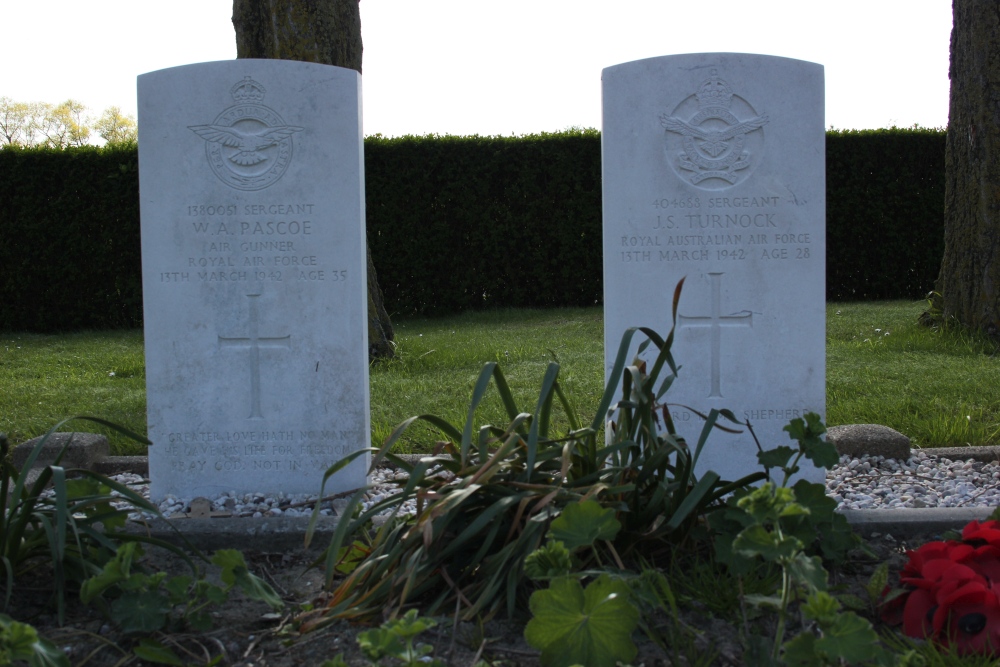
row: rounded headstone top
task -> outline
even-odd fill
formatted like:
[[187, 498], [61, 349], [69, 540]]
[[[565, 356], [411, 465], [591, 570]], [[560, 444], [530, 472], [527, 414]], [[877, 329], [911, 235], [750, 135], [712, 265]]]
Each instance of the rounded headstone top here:
[[875, 424], [854, 424], [850, 425], [834, 426], [827, 429], [827, 440], [835, 446], [839, 454], [857, 457], [868, 455], [904, 460], [910, 457], [911, 445], [908, 437], [887, 426]]

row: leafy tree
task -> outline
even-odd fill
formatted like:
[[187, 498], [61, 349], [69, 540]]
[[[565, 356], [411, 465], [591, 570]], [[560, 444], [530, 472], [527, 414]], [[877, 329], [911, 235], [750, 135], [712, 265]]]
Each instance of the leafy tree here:
[[70, 146], [81, 146], [87, 144], [90, 137], [91, 131], [89, 119], [86, 115], [87, 109], [85, 105], [78, 101], [70, 99], [56, 106], [44, 105], [45, 113], [41, 120], [36, 132], [42, 136], [41, 143], [57, 148], [64, 148]]
[[0, 139], [3, 145], [24, 145], [28, 131], [28, 125], [30, 118], [29, 104], [14, 101], [7, 97], [0, 97]]
[[111, 106], [104, 110], [103, 114], [94, 124], [94, 128], [101, 137], [109, 144], [116, 144], [134, 142], [137, 138], [137, 121], [131, 114], [123, 114], [119, 106]]
[[954, 0], [950, 58], [951, 89], [946, 144], [945, 250], [937, 283], [937, 303], [944, 317], [994, 336], [1000, 335], [1000, 255], [996, 251], [1000, 237], [1000, 162], [995, 158], [1000, 146], [1000, 129], [995, 114], [1000, 105], [1000, 18], [995, 3], [984, 0]]
[[44, 124], [45, 117], [49, 114], [51, 107], [45, 103], [35, 102], [18, 102], [6, 97], [0, 97], [0, 146], [5, 145], [33, 146], [40, 142], [40, 129]]
[[[233, 22], [236, 33], [237, 58], [270, 58], [320, 63], [353, 69], [361, 73], [362, 47], [359, 0], [233, 0]], [[388, 358], [393, 356], [393, 328], [384, 304], [370, 252], [366, 246], [368, 283], [368, 330], [370, 358]]]

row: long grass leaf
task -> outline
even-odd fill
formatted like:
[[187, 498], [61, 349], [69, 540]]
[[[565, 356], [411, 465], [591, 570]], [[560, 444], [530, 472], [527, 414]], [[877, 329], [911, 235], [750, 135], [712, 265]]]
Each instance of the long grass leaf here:
[[[355, 459], [369, 451], [371, 451], [366, 448], [351, 453], [326, 470], [322, 479], [319, 494], [320, 498], [324, 497], [324, 492], [325, 486], [329, 479]], [[317, 502], [314, 507], [307, 525], [304, 537], [304, 544], [306, 548], [310, 545], [321, 510], [321, 503]], [[357, 492], [362, 493], [368, 488], [367, 486]]]
[[534, 416], [526, 445], [525, 482], [530, 482], [535, 470], [535, 463], [540, 439], [546, 438], [548, 433], [550, 415], [552, 402], [554, 395], [553, 387], [556, 382], [559, 371], [559, 365], [554, 362], [550, 362], [543, 380]]
[[499, 365], [497, 365], [494, 370], [493, 376], [496, 387], [509, 419], [514, 420], [517, 415], [521, 412], [518, 408], [514, 399], [508, 383]]
[[618, 391], [618, 383], [623, 374], [632, 338], [638, 329], [633, 327], [623, 332], [622, 337], [611, 372], [608, 374], [604, 392], [597, 408], [591, 427], [595, 432], [604, 432], [604, 422], [608, 419], [608, 412]]
[[470, 523], [463, 531], [449, 542], [448, 546], [438, 553], [436, 558], [443, 559], [462, 548], [484, 529], [487, 525], [519, 500], [519, 496], [508, 496], [498, 500], [484, 510], [479, 513], [475, 520]]
[[466, 464], [469, 446], [471, 448], [473, 427], [476, 410], [485, 395], [486, 391], [493, 376], [493, 371], [497, 366], [497, 362], [489, 362], [484, 365], [474, 386], [472, 397], [468, 410], [465, 425], [459, 441], [461, 444], [461, 459], [463, 466]]
[[565, 394], [560, 384], [556, 382], [555, 387], [556, 394], [565, 413], [569, 424], [569, 431], [574, 432], [580, 430], [579, 420], [575, 410]]
[[719, 480], [719, 475], [712, 471], [708, 471], [688, 492], [674, 513], [667, 522], [666, 527], [669, 532], [675, 530], [709, 497], [709, 493]]
[[[335, 571], [335, 566], [339, 559], [339, 553], [351, 525], [354, 508], [361, 503], [366, 489], [359, 489], [349, 500], [345, 509], [344, 515], [338, 518], [337, 524], [327, 550], [326, 567], [326, 585], [330, 587]], [[305, 545], [308, 549], [312, 537], [314, 524], [311, 522], [305, 538]]]
[[68, 510], [68, 504], [65, 471], [61, 466], [50, 466], [49, 468], [52, 472], [52, 477], [54, 492], [55, 524], [55, 530], [54, 557], [60, 562], [64, 561], [66, 548], [66, 534], [68, 522], [72, 520], [72, 516]]

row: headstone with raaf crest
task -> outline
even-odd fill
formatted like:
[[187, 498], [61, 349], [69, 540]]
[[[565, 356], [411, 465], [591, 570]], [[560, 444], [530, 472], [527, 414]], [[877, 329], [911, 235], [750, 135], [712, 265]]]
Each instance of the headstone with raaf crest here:
[[[782, 429], [789, 421], [810, 411], [825, 415], [825, 147], [823, 66], [798, 60], [750, 54], [708, 53], [651, 58], [610, 67], [603, 71], [603, 120], [602, 141], [606, 365], [609, 371], [625, 329], [635, 326], [652, 327], [665, 336], [670, 331], [674, 285], [685, 279], [677, 313], [674, 355], [681, 368], [675, 383], [664, 397], [678, 429], [693, 445], [703, 425], [697, 413], [707, 414], [713, 408], [731, 410], [741, 422], [750, 421], [764, 449], [791, 443]], [[738, 435], [715, 430], [697, 466], [734, 480], [758, 469], [756, 445], [746, 427]], [[823, 472], [805, 461], [803, 475], [819, 479]]]
[[[369, 445], [369, 416], [364, 191], [360, 75], [352, 70], [315, 64], [275, 60], [238, 60], [176, 67], [139, 76], [139, 150], [143, 283], [150, 472], [153, 498], [211, 496], [224, 492], [317, 493], [325, 470], [346, 455]], [[368, 457], [362, 457], [333, 479], [327, 488], [336, 492], [364, 485]]]

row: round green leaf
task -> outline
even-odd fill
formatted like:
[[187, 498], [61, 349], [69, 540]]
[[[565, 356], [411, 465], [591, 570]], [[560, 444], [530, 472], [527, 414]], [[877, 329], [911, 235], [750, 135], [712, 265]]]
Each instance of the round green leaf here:
[[590, 546], [597, 540], [613, 540], [621, 528], [621, 524], [615, 517], [615, 511], [609, 508], [603, 508], [597, 501], [587, 500], [582, 502], [567, 505], [559, 516], [552, 522], [548, 537], [563, 542], [567, 549], [572, 551], [581, 546]]
[[568, 667], [578, 664], [588, 667], [612, 666], [616, 661], [629, 662], [636, 654], [637, 650], [630, 636], [638, 623], [639, 613], [629, 598], [630, 592], [626, 584], [603, 574], [583, 591], [579, 582], [568, 577], [554, 580], [549, 589], [535, 592], [530, 599], [529, 604], [533, 617], [525, 629], [525, 637], [529, 644], [541, 650], [541, 664], [545, 667]]

